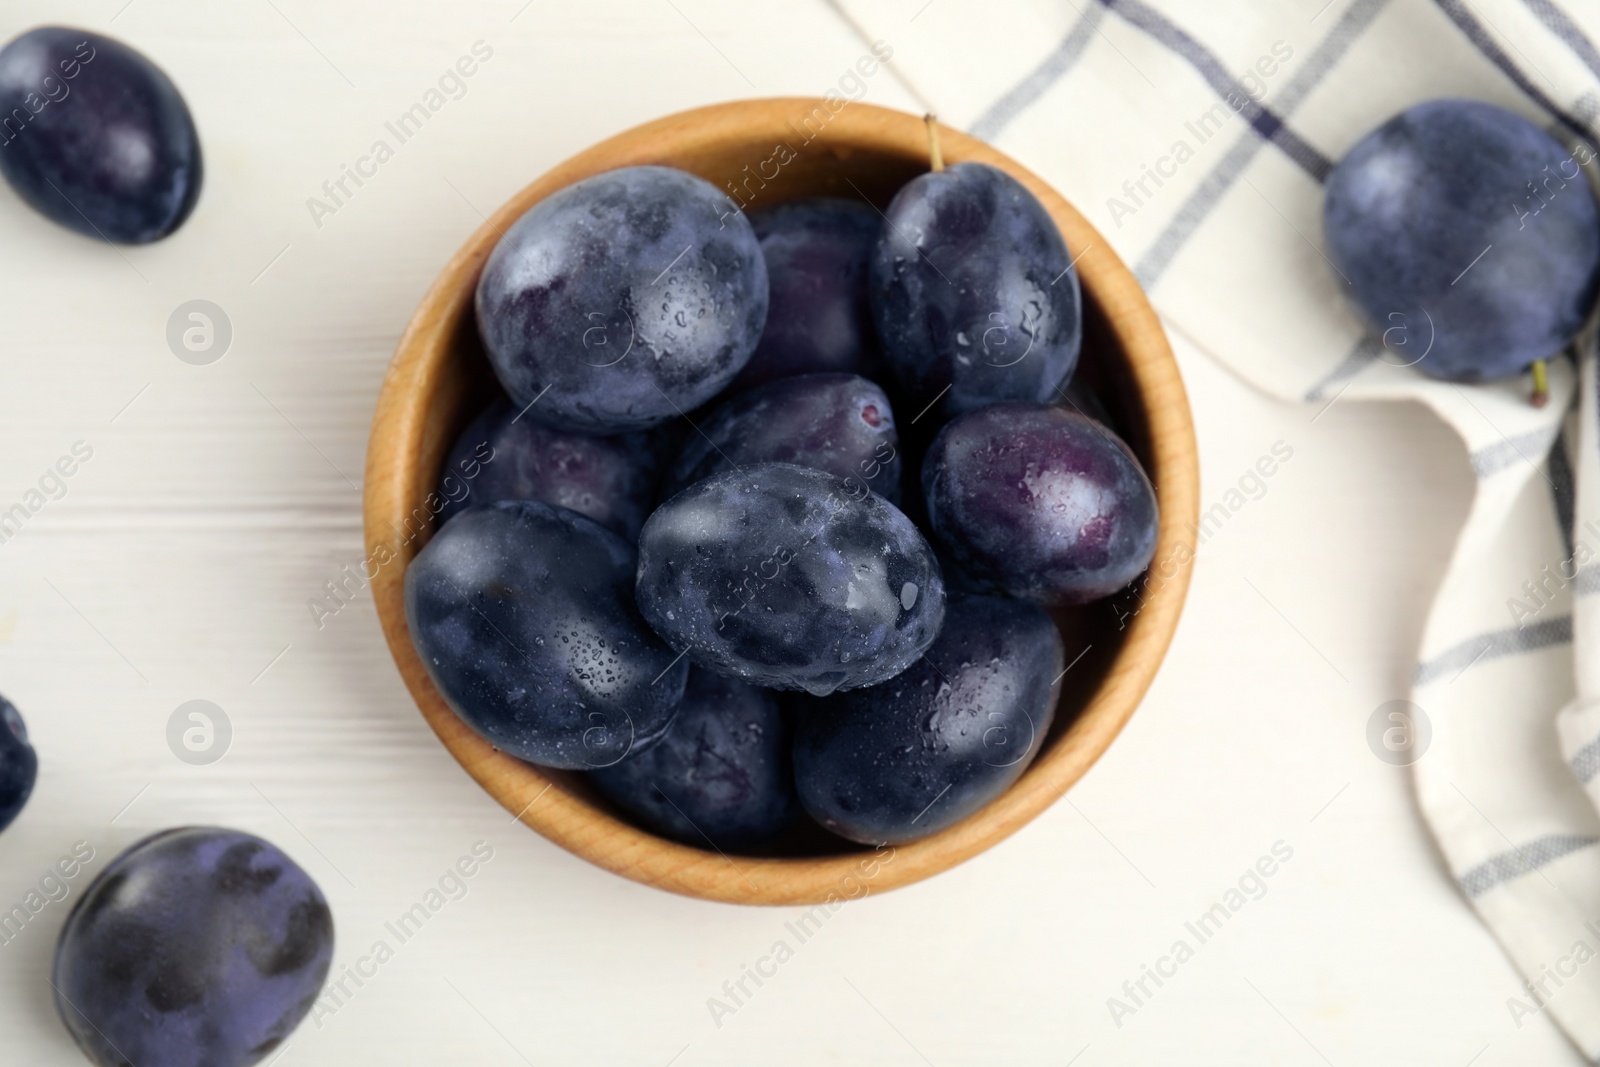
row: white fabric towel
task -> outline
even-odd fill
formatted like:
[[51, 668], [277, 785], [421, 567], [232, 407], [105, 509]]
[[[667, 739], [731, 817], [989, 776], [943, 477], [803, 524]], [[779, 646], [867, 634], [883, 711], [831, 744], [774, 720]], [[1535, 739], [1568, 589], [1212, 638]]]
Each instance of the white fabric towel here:
[[1299, 13], [1246, 0], [1011, 0], [1004, 9], [942, 0], [837, 0], [862, 36], [894, 47], [893, 67], [942, 120], [1013, 151], [1081, 208], [1140, 278], [1166, 322], [1270, 395], [1318, 404], [1410, 398], [1427, 404], [1461, 435], [1478, 478], [1475, 500], [1425, 629], [1412, 694], [1431, 727], [1431, 745], [1413, 765], [1418, 802], [1462, 891], [1528, 981], [1512, 1014], [1549, 1012], [1587, 1057], [1600, 1060], [1600, 963], [1600, 886], [1600, 431], [1594, 350], [1552, 364], [1550, 405], [1532, 408], [1526, 380], [1463, 387], [1422, 378], [1375, 339], [1365, 335], [1322, 248], [1323, 185], [1331, 165], [1367, 132], [1414, 102], [1449, 96], [1484, 99], [1521, 113], [1572, 147], [1600, 114], [1600, 4], [1565, 10], [1550, 0], [1310, 0]]

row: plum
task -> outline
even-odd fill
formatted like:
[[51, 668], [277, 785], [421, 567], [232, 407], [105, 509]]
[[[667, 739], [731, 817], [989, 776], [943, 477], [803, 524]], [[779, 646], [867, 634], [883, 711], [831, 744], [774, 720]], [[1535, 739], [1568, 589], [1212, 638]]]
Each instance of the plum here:
[[1070, 377], [1078, 361], [1083, 330], [1079, 281], [1065, 242], [1045, 209], [1027, 189], [1003, 171], [983, 163], [962, 163], [912, 179], [892, 199], [870, 267], [875, 325], [893, 375], [919, 409], [935, 402], [943, 419], [1002, 400], [1045, 401]]
[[785, 462], [819, 469], [865, 485], [892, 502], [899, 500], [901, 464], [895, 422], [888, 397], [878, 385], [854, 374], [809, 374], [776, 380], [726, 400], [698, 425], [699, 432], [688, 437], [666, 480], [667, 495], [720, 471], [760, 462]]
[[684, 698], [661, 743], [588, 776], [601, 793], [650, 828], [683, 842], [725, 850], [737, 850], [771, 837], [791, 824], [800, 813], [792, 782], [790, 736], [776, 694], [696, 668], [690, 671]]
[[944, 584], [937, 559], [919, 531], [898, 509], [861, 485], [818, 470], [785, 463], [761, 463], [713, 475], [678, 494], [650, 515], [640, 535], [637, 600], [645, 619], [671, 645], [700, 666], [762, 687], [823, 693], [877, 684], [903, 671], [935, 638], [944, 616]]
[[143, 244], [168, 236], [186, 220], [200, 195], [203, 169], [197, 130], [183, 98], [169, 78], [143, 54], [115, 40], [79, 29], [42, 26], [24, 33], [0, 49], [0, 171], [24, 201], [47, 218], [69, 229], [116, 243]]
[[333, 922], [326, 898], [309, 875], [272, 844], [248, 834], [227, 829], [194, 827], [169, 830], [146, 838], [119, 855], [93, 881], [68, 916], [56, 949], [53, 982], [57, 1008], [69, 1031], [90, 1060], [101, 1067], [159, 1064], [163, 1067], [243, 1067], [260, 1062], [281, 1045], [313, 1006], [329, 970], [334, 946]]
[[1385, 340], [1388, 362], [1414, 366], [1424, 374], [1456, 382], [1509, 377], [1556, 353], [1577, 334], [1600, 290], [1600, 213], [1574, 152], [1590, 159], [1587, 147], [1571, 152], [1530, 121], [1487, 103], [1445, 98], [1413, 106], [1365, 137], [1336, 165], [1327, 182], [1324, 221], [1328, 251], [1371, 329]]
[[1129, 584], [1148, 567], [1156, 544], [1158, 512], [1154, 491], [1135, 455], [1108, 428], [1078, 412], [1045, 405], [1004, 402], [969, 413], [946, 424], [922, 460], [923, 494], [933, 535], [965, 590], [1005, 594], [1051, 605], [1081, 604], [1108, 596]]
[[604, 437], [563, 432], [533, 421], [501, 398], [462, 432], [446, 461], [438, 492], [446, 501], [436, 520], [441, 524], [469, 505], [512, 499], [537, 500], [584, 514], [629, 540], [635, 539], [653, 503], [664, 449], [660, 430]]
[[760, 246], [747, 220], [711, 184], [682, 171], [660, 166], [637, 166], [606, 172], [570, 185], [534, 205], [510, 227], [488, 258], [476, 290], [477, 321], [488, 359], [513, 402], [532, 418], [556, 428], [605, 435], [647, 428], [692, 410], [721, 391], [747, 363], [762, 332], [768, 309], [768, 277]]
[[797, 788], [806, 810], [825, 828], [862, 844], [903, 843], [933, 834], [974, 813], [1007, 789], [1037, 756], [1051, 723], [1064, 662], [1063, 644], [1055, 625], [1043, 608], [1018, 601], [986, 597], [951, 597], [943, 632], [923, 658], [897, 677], [876, 687], [797, 701], [794, 757]]
[[794, 201], [750, 213], [749, 220], [759, 242], [768, 271], [770, 298], [766, 324], [756, 350], [731, 387], [741, 389], [791, 375], [828, 372], [867, 374], [876, 361], [878, 349], [868, 298], [867, 269], [869, 256], [882, 227], [882, 216], [869, 203], [821, 197]]
[[0, 832], [9, 826], [23, 810], [35, 785], [38, 767], [37, 756], [29, 741], [25, 724], [15, 707], [3, 697], [0, 697]]
[[632, 599], [636, 552], [627, 541], [588, 517], [536, 501], [506, 501], [467, 508], [444, 525], [409, 565], [405, 578], [406, 616], [414, 644], [431, 678], [453, 710], [487, 741], [519, 758], [548, 767], [582, 769], [607, 766], [661, 739], [683, 692], [688, 666], [644, 624]]

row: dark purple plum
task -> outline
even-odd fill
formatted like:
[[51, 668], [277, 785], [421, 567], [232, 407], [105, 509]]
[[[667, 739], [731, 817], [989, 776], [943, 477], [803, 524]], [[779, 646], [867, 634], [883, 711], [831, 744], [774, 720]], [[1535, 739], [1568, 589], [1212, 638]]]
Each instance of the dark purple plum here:
[[648, 629], [633, 603], [636, 551], [623, 538], [583, 515], [535, 501], [506, 501], [468, 508], [447, 522], [408, 566], [405, 587], [407, 621], [420, 658], [448, 704], [473, 729], [496, 746], [523, 760], [550, 767], [585, 770], [609, 765], [660, 740], [683, 693], [688, 667]]
[[727, 399], [699, 424], [699, 432], [689, 436], [665, 483], [668, 495], [720, 471], [762, 462], [783, 462], [814, 468], [863, 484], [893, 502], [899, 499], [901, 464], [895, 421], [888, 397], [878, 385], [854, 374], [812, 374], [780, 379]]
[[952, 596], [942, 633], [923, 658], [899, 676], [881, 685], [823, 698], [801, 698], [796, 704], [795, 776], [802, 803], [815, 820], [837, 834], [863, 844], [903, 843], [931, 835], [973, 814], [1007, 789], [1037, 756], [1052, 721], [1064, 658], [1063, 643], [1049, 615], [1038, 606], [1001, 598]]
[[53, 983], [58, 1011], [83, 1052], [99, 1067], [243, 1067], [258, 1063], [282, 1045], [312, 1007], [329, 972], [334, 946], [333, 920], [325, 897], [308, 874], [272, 844], [246, 833], [216, 828], [181, 828], [149, 836], [114, 859], [90, 885], [68, 916], [56, 950]]
[[691, 670], [682, 704], [662, 741], [648, 750], [588, 776], [600, 792], [647, 827], [685, 843], [734, 851], [767, 839], [789, 826], [799, 814], [791, 772], [791, 737], [774, 693], [698, 669]]
[[875, 361], [878, 349], [868, 298], [867, 271], [869, 257], [882, 227], [882, 216], [866, 202], [812, 197], [753, 212], [748, 217], [759, 242], [769, 272], [770, 300], [765, 328], [752, 358], [736, 378], [732, 388], [741, 389], [791, 375], [828, 372], [865, 374]]
[[1004, 594], [1051, 605], [1082, 604], [1108, 596], [1129, 584], [1148, 567], [1156, 544], [1158, 512], [1153, 489], [1137, 458], [1108, 428], [1075, 411], [1044, 405], [1010, 403], [993, 405], [957, 418], [943, 428], [923, 460], [922, 487], [933, 535], [966, 589]]
[[1080, 354], [1082, 319], [1078, 278], [1065, 242], [1042, 204], [1015, 179], [988, 164], [962, 163], [912, 179], [892, 199], [870, 268], [875, 323], [887, 362], [898, 382], [918, 407], [934, 403], [945, 419], [1004, 399], [1044, 402], [1071, 376]]
[[167, 236], [185, 221], [199, 197], [203, 167], [198, 135], [188, 108], [173, 82], [145, 56], [118, 41], [82, 30], [42, 26], [26, 32], [0, 49], [0, 171], [25, 202], [54, 222], [79, 233], [117, 243], [142, 244]]
[[1484, 102], [1444, 99], [1412, 106], [1364, 138], [1336, 166], [1327, 181], [1324, 220], [1328, 251], [1373, 332], [1383, 338], [1388, 362], [1412, 366], [1433, 377], [1463, 382], [1520, 375], [1533, 362], [1557, 354], [1578, 332], [1600, 289], [1600, 215], [1580, 164], [1593, 154], [1581, 144], [1570, 151], [1527, 119]]
[[4, 698], [0, 696], [0, 832], [9, 826], [23, 810], [31, 794], [37, 778], [38, 761], [37, 756], [29, 741], [25, 724], [15, 707]]
[[914, 525], [897, 508], [860, 485], [816, 469], [766, 462], [716, 474], [677, 494], [649, 517], [640, 536], [637, 596], [640, 612], [666, 641], [700, 666], [762, 687], [825, 693], [880, 683], [906, 669], [936, 637], [944, 616], [944, 584], [936, 557]]
[[437, 520], [442, 523], [467, 506], [504, 500], [536, 500], [584, 514], [629, 540], [635, 539], [654, 502], [658, 477], [664, 463], [660, 430], [604, 437], [564, 432], [539, 424], [501, 399], [464, 430], [447, 458], [438, 491], [445, 502]]
[[608, 172], [575, 183], [536, 204], [513, 224], [489, 257], [476, 289], [477, 320], [488, 358], [514, 404], [548, 426], [587, 433], [612, 434], [647, 428], [690, 411], [718, 394], [747, 363], [762, 332], [768, 308], [768, 278], [760, 247], [747, 219], [713, 185], [677, 169], [641, 165]]

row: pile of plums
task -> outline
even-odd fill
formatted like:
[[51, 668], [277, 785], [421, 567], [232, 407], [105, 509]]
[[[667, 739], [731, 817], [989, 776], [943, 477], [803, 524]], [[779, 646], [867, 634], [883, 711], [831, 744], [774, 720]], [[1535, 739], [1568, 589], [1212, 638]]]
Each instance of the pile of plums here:
[[1596, 153], [1581, 139], [1570, 150], [1527, 119], [1487, 103], [1457, 98], [1416, 104], [1367, 135], [1338, 164], [1328, 178], [1324, 217], [1329, 253], [1358, 309], [1388, 351], [1384, 358], [1441, 379], [1466, 382], [1514, 377], [1532, 369], [1535, 405], [1545, 403], [1546, 362], [1575, 338], [1593, 310], [1600, 287], [1600, 213], [1584, 170]]
[[939, 831], [983, 808], [1022, 774], [1050, 729], [1066, 661], [1060, 631], [1046, 609], [1083, 605], [1122, 590], [1148, 568], [1157, 538], [1157, 504], [1149, 478], [1074, 377], [1083, 336], [1080, 287], [1069, 250], [1043, 206], [1011, 175], [982, 163], [939, 166], [907, 183], [886, 206], [817, 197], [744, 214], [706, 180], [662, 165], [622, 168], [580, 181], [536, 204], [502, 235], [475, 289], [482, 347], [505, 393], [459, 436], [436, 495], [441, 524], [406, 572], [405, 605], [412, 639], [437, 688], [461, 719], [500, 750], [543, 767], [585, 771], [596, 790], [644, 828], [705, 848], [762, 849], [805, 817], [855, 843], [904, 843]]

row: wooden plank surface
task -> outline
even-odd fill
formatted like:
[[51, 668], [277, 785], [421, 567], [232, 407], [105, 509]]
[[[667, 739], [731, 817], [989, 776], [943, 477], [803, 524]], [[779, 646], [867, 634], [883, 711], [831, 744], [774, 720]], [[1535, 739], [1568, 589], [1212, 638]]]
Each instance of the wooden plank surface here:
[[[227, 824], [271, 837], [317, 876], [336, 910], [339, 968], [355, 965], [476, 841], [494, 848], [493, 861], [346, 1001], [300, 1028], [281, 1064], [426, 1064], [1067, 1063], [1184, 1062], [1317, 1062], [1296, 1029], [1332, 1062], [1467, 1063], [1570, 1062], [1564, 1043], [1541, 1018], [1515, 1028], [1503, 1005], [1520, 985], [1447, 880], [1413, 811], [1407, 779], [1366, 750], [1365, 721], [1381, 702], [1402, 695], [1426, 607], [1471, 485], [1454, 440], [1416, 409], [1337, 405], [1325, 414], [1263, 401], [1175, 337], [1200, 436], [1204, 510], [1282, 440], [1294, 457], [1201, 547], [1190, 603], [1164, 671], [1120, 740], [1064, 802], [982, 857], [923, 884], [850, 902], [801, 941], [796, 910], [747, 909], [683, 899], [609, 875], [515, 824], [445, 753], [400, 683], [365, 595], [317, 623], [307, 605], [361, 557], [360, 490], [368, 424], [387, 361], [410, 313], [451, 252], [515, 189], [585, 146], [657, 115], [722, 99], [827, 91], [866, 49], [822, 2], [744, 5], [725, 0], [421, 3], [11, 0], [0, 15], [4, 36], [46, 20], [114, 33], [157, 58], [189, 96], [207, 151], [208, 181], [196, 214], [173, 241], [122, 253], [53, 228], [0, 189], [0, 507], [18, 500], [80, 440], [94, 455], [0, 552], [0, 688], [26, 715], [44, 765], [34, 802], [0, 841], [0, 909], [7, 909], [79, 840], [95, 848], [93, 870], [144, 833], [179, 824]], [[55, 937], [81, 882], [0, 948], [0, 1063], [78, 1063], [44, 984]], [[1294, 849], [1266, 889], [1118, 1027], [1106, 1006], [1279, 840]], [[493, 57], [331, 215], [306, 207], [480, 40]], [[206, 367], [180, 362], [164, 340], [168, 316], [194, 298], [222, 306], [234, 329], [229, 351]], [[173, 710], [193, 698], [220, 705], [234, 730], [227, 756], [207, 767], [180, 762], [165, 740]], [[911, 109], [917, 103], [886, 71], [867, 81], [866, 100]], [[762, 986], [736, 984], [782, 941], [793, 951]], [[1055, 42], [1023, 40], [998, 61], [1028, 70]]]

